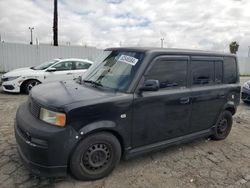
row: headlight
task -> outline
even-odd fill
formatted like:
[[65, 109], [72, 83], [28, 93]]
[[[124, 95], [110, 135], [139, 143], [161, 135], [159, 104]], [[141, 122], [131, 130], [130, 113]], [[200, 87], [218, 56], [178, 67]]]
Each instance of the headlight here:
[[246, 83], [244, 83], [243, 87], [247, 89], [250, 89], [250, 85], [247, 81]]
[[60, 113], [48, 110], [44, 108], [41, 108], [40, 111], [40, 119], [50, 124], [56, 125], [57, 126], [61, 126], [61, 127], [65, 126], [66, 119], [66, 115], [64, 113]]
[[10, 81], [14, 80], [20, 77], [21, 76], [17, 76], [13, 77], [7, 77], [3, 78], [3, 80]]

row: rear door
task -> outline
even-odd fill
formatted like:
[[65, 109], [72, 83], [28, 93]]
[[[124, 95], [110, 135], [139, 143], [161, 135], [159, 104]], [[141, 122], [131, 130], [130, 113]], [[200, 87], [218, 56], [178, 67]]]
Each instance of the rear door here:
[[149, 79], [159, 80], [160, 84], [160, 89], [157, 91], [145, 91], [140, 95], [136, 93], [134, 98], [133, 129], [133, 147], [137, 147], [148, 144], [154, 143], [173, 138], [184, 135], [188, 132], [189, 124], [189, 120], [191, 109], [190, 99], [191, 95], [191, 89], [187, 87], [188, 69], [189, 57], [183, 56], [166, 56], [155, 59], [151, 64], [142, 79], [142, 80], [151, 80]]
[[214, 58], [210, 57], [192, 57], [191, 64], [191, 76], [192, 100], [192, 114], [190, 124], [190, 132], [195, 132], [204, 130], [208, 129], [214, 125], [219, 114], [223, 106], [226, 102], [226, 98], [227, 90], [225, 90], [226, 86], [223, 83], [223, 58], [215, 57]]
[[75, 79], [79, 78], [79, 77], [84, 75], [85, 73], [89, 68], [92, 64], [87, 62], [81, 61], [74, 61], [74, 70], [72, 71], [73, 75], [73, 79]]

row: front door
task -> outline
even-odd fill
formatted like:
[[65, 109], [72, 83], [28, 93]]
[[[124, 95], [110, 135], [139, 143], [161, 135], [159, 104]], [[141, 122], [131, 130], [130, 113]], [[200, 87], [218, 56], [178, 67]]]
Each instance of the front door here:
[[159, 80], [160, 84], [160, 89], [157, 91], [145, 91], [139, 95], [140, 94], [135, 94], [134, 99], [133, 124], [133, 134], [132, 143], [133, 147], [137, 147], [158, 142], [180, 136], [184, 135], [188, 132], [189, 124], [189, 120], [191, 109], [190, 99], [191, 95], [191, 89], [187, 87], [188, 67], [189, 57], [179, 57], [163, 56], [165, 57], [158, 58], [150, 65], [143, 78], [145, 80], [153, 79], [155, 80]]
[[62, 81], [73, 80], [73, 70], [74, 62], [70, 61], [66, 61], [64, 62], [60, 62], [55, 65], [52, 67], [50, 68], [55, 68], [56, 70], [52, 72], [46, 72], [45, 78], [44, 81], [45, 82]]

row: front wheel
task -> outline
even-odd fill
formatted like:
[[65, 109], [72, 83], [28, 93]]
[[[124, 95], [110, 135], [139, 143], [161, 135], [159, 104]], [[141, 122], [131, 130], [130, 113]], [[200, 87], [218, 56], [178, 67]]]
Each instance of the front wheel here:
[[215, 127], [214, 134], [212, 135], [212, 139], [217, 140], [221, 140], [226, 138], [229, 134], [231, 130], [233, 121], [232, 117], [232, 113], [228, 111], [225, 111], [221, 113], [219, 117]]
[[24, 86], [24, 92], [27, 94], [29, 94], [32, 88], [39, 84], [40, 84], [40, 82], [36, 80], [30, 80], [26, 82]]
[[94, 180], [102, 178], [110, 174], [117, 164], [119, 163], [121, 155], [121, 147], [119, 142], [115, 136], [109, 133], [103, 132], [98, 133], [94, 134], [88, 136], [79, 143], [72, 155], [70, 161], [70, 168], [72, 173], [77, 179], [84, 180]]

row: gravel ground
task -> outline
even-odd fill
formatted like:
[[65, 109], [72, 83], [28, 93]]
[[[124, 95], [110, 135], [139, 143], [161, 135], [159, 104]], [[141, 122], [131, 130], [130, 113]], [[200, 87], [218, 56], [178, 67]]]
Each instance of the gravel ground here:
[[0, 89], [0, 187], [15, 187], [19, 188], [24, 187], [56, 187], [60, 188], [73, 187], [104, 187], [108, 188], [129, 187], [149, 187], [147, 188], [167, 187], [250, 187], [250, 106], [241, 103], [234, 118], [234, 125], [228, 138], [222, 141], [214, 141], [203, 139], [196, 140], [190, 143], [172, 147], [166, 149], [156, 153], [149, 154], [126, 161], [122, 161], [110, 176], [101, 180], [90, 182], [85, 182], [77, 181], [69, 175], [64, 179], [55, 179], [37, 178], [30, 175], [23, 165], [17, 152], [13, 129], [15, 113], [18, 106], [28, 98], [24, 95], [5, 94]]

